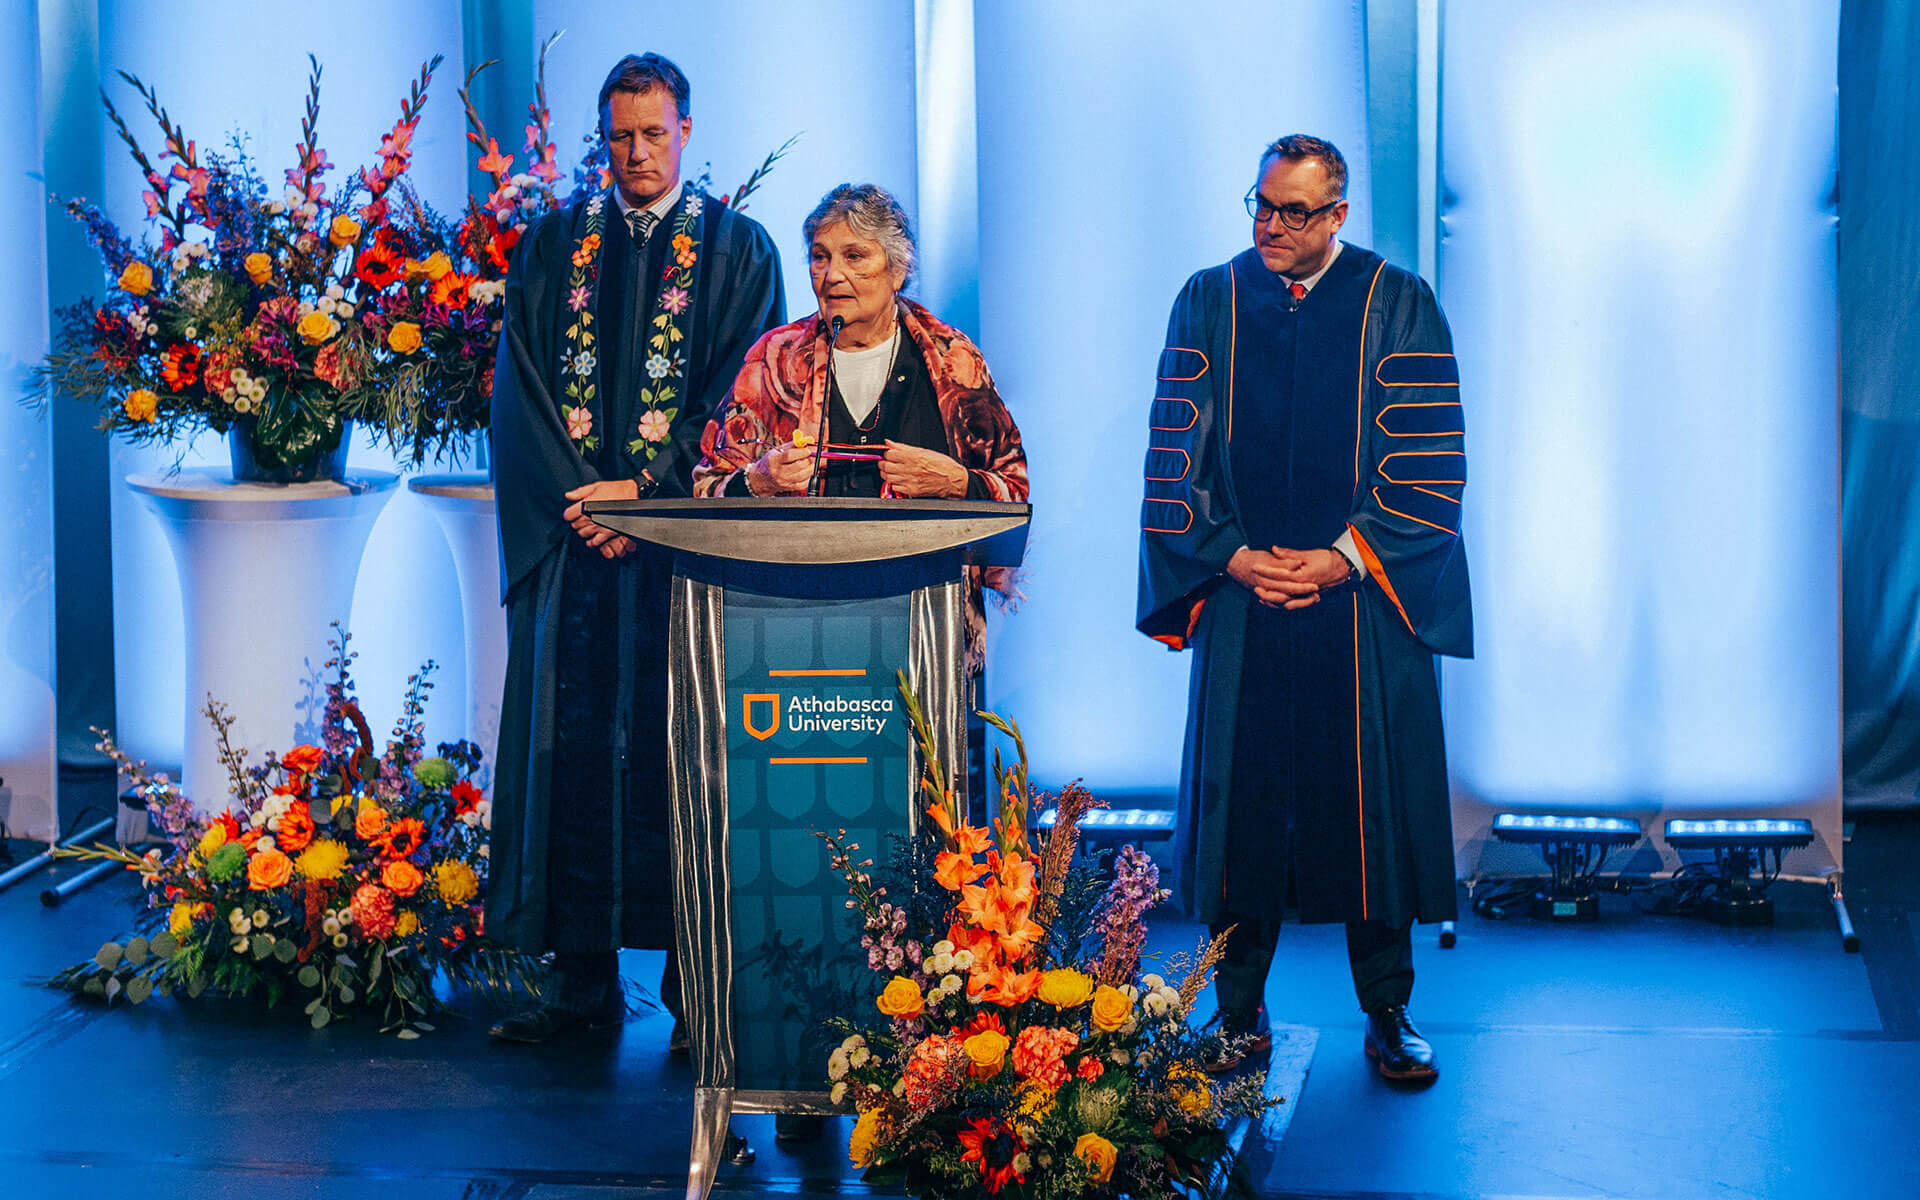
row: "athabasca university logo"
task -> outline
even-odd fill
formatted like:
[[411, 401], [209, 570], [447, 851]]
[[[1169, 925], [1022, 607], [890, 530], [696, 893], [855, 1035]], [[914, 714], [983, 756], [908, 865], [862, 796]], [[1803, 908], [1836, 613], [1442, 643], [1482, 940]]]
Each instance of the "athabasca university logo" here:
[[[781, 722], [781, 696], [777, 693], [745, 693], [743, 697], [742, 727], [755, 739], [765, 741], [779, 730]], [[765, 719], [763, 724], [755, 724], [755, 704], [765, 705]]]

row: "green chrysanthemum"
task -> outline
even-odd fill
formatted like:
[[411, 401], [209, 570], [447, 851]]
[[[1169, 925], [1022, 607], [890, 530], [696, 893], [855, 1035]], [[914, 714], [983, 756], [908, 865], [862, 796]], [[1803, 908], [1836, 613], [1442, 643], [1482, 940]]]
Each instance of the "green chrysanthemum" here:
[[215, 883], [225, 883], [237, 876], [243, 868], [246, 856], [245, 848], [239, 842], [228, 842], [217, 849], [207, 861], [207, 873], [210, 880]]
[[415, 766], [414, 773], [416, 780], [425, 787], [436, 790], [443, 790], [452, 786], [456, 778], [456, 773], [452, 764], [442, 757], [437, 756], [424, 759]]

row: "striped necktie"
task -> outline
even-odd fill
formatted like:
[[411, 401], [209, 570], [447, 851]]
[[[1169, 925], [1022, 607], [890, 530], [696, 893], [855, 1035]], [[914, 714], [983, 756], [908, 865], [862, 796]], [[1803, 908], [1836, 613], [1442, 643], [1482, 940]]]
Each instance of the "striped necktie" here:
[[628, 210], [623, 214], [636, 247], [645, 247], [651, 231], [657, 222], [657, 216], [651, 210]]

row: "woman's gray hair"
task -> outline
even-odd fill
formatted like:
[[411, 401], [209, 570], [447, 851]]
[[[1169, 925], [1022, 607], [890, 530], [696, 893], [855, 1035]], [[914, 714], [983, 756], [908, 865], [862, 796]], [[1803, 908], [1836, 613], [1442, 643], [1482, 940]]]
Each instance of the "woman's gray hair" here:
[[902, 206], [888, 191], [874, 184], [841, 184], [828, 192], [802, 223], [804, 245], [809, 254], [816, 234], [824, 228], [844, 221], [855, 234], [880, 242], [890, 268], [904, 268], [901, 290], [912, 281], [917, 267], [917, 247], [910, 219]]

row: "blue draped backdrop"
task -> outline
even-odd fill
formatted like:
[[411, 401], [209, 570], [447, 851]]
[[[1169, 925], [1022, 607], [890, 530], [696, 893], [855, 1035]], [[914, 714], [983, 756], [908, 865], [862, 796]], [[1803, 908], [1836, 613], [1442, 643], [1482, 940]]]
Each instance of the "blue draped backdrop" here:
[[[563, 160], [592, 125], [594, 90], [618, 53], [653, 48], [678, 59], [695, 86], [689, 165], [726, 192], [789, 134], [803, 136], [749, 207], [780, 244], [794, 316], [811, 309], [798, 222], [826, 188], [847, 179], [884, 183], [918, 216], [925, 258], [919, 295], [978, 338], [1028, 441], [1037, 510], [1022, 607], [993, 617], [990, 697], [1029, 733], [1037, 778], [1164, 796], [1176, 782], [1187, 663], [1132, 633], [1135, 526], [1151, 369], [1172, 295], [1191, 271], [1233, 255], [1249, 238], [1239, 201], [1270, 138], [1310, 130], [1340, 143], [1353, 169], [1351, 239], [1381, 245], [1410, 262], [1443, 229], [1435, 275], [1460, 340], [1475, 471], [1468, 502], [1482, 658], [1446, 670], [1449, 730], [1463, 812], [1553, 804], [1631, 810], [1837, 807], [1841, 730], [1839, 548], [1845, 545], [1846, 786], [1856, 803], [1911, 803], [1920, 778], [1915, 691], [1920, 574], [1908, 537], [1920, 386], [1916, 357], [1913, 15], [1892, 0], [1757, 7], [1729, 0], [1593, 5], [1336, 0], [1284, 5], [1200, 0], [1173, 9], [1139, 0], [864, 0], [823, 10], [781, 2], [346, 0], [308, 11], [211, 1], [41, 0], [11, 7], [0, 29], [0, 95], [11, 102], [0, 238], [27, 282], [0, 297], [0, 381], [12, 385], [44, 349], [48, 299], [98, 287], [61, 247], [42, 250], [42, 141], [49, 181], [94, 179], [112, 214], [133, 225], [136, 175], [79, 86], [121, 68], [142, 75], [204, 147], [238, 130], [271, 170], [291, 153], [308, 50], [325, 62], [321, 137], [343, 171], [369, 156], [421, 59], [447, 53], [416, 143], [415, 172], [433, 203], [455, 205], [468, 172], [455, 87], [466, 62], [503, 57], [481, 102], [514, 149], [536, 40], [561, 27], [548, 79]], [[13, 785], [16, 828], [51, 830], [54, 507], [94, 533], [59, 546], [70, 567], [110, 537], [112, 589], [60, 597], [60, 630], [114, 638], [105, 670], [62, 677], [61, 711], [115, 721], [136, 754], [177, 762], [182, 725], [179, 594], [159, 527], [117, 481], [172, 459], [116, 446], [107, 475], [55, 471], [56, 422], [0, 404], [0, 775]], [[429, 734], [461, 734], [461, 621], [449, 549], [425, 510], [402, 492], [374, 530], [351, 615], [374, 721], [391, 723], [404, 676], [426, 656], [444, 664]], [[1440, 137], [1421, 126], [1416, 82], [1440, 72]], [[1834, 360], [1845, 400], [1844, 516]], [[1411, 21], [1438, 8], [1442, 38], [1414, 37]], [[394, 470], [392, 458], [362, 443], [357, 465]], [[222, 460], [211, 442], [187, 449], [188, 463]]]

